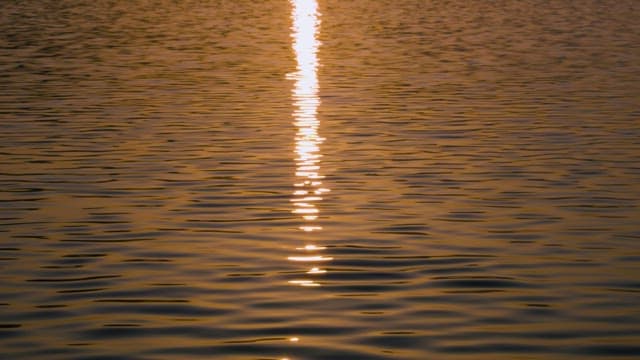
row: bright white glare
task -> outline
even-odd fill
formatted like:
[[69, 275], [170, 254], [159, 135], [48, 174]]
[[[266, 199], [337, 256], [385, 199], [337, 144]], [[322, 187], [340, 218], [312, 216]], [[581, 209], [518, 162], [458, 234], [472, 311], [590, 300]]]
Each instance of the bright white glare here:
[[334, 259], [331, 257], [319, 256], [315, 255], [317, 256], [291, 256], [287, 258], [291, 261], [304, 262], [314, 262], [329, 261]]

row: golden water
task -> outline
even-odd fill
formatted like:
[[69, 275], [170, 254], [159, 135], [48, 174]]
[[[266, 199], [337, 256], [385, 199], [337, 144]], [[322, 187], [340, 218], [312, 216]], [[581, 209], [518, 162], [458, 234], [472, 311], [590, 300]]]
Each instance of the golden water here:
[[634, 358], [640, 356], [640, 28], [640, 6], [633, 1], [444, 1], [400, 0], [139, 1], [30, 0], [0, 2], [0, 357], [10, 359], [500, 359]]

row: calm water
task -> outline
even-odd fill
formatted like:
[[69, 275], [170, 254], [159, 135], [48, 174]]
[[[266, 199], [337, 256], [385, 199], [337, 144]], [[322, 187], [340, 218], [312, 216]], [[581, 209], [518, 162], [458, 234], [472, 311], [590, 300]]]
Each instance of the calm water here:
[[361, 0], [163, 1], [12, 0], [0, 2], [0, 353], [6, 359], [351, 359], [550, 359], [640, 357], [640, 6], [635, 0], [571, 1]]

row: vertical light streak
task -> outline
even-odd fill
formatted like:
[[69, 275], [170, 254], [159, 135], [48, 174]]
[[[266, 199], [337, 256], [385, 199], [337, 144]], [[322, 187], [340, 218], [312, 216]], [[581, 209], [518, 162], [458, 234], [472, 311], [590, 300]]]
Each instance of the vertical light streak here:
[[[330, 191], [323, 187], [320, 165], [322, 156], [320, 146], [324, 139], [320, 136], [318, 131], [320, 123], [317, 117], [317, 111], [320, 101], [318, 94], [318, 79], [317, 72], [319, 64], [317, 54], [320, 43], [317, 37], [320, 23], [317, 1], [313, 0], [290, 0], [292, 5], [292, 46], [295, 53], [297, 64], [296, 72], [289, 74], [289, 78], [296, 81], [292, 91], [292, 98], [294, 106], [293, 118], [297, 131], [295, 139], [296, 183], [291, 201], [294, 208], [292, 212], [301, 216], [304, 222], [300, 229], [306, 233], [317, 231], [323, 228], [314, 222], [318, 219], [319, 213], [316, 203], [322, 200], [321, 194]], [[313, 254], [306, 254], [302, 256], [291, 256], [288, 260], [298, 262], [314, 262], [331, 260], [331, 258]], [[314, 280], [291, 280], [290, 283], [303, 286], [320, 286]], [[308, 244], [298, 250], [307, 252], [323, 251], [324, 247]], [[320, 274], [326, 272], [314, 266], [306, 274]]]

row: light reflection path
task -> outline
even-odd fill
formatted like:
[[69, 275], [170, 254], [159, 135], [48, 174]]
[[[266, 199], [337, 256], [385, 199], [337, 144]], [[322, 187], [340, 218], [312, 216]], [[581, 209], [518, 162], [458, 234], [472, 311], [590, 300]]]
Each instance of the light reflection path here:
[[[292, 5], [292, 43], [297, 62], [297, 71], [288, 75], [295, 83], [292, 93], [292, 98], [294, 105], [293, 119], [298, 131], [295, 138], [296, 184], [291, 201], [293, 205], [293, 213], [300, 215], [304, 222], [300, 229], [306, 233], [318, 231], [323, 228], [316, 223], [319, 216], [319, 210], [316, 205], [329, 190], [323, 187], [323, 177], [320, 173], [321, 154], [320, 147], [324, 139], [319, 136], [318, 129], [320, 124], [317, 118], [317, 109], [320, 103], [318, 92], [318, 79], [317, 75], [318, 63], [317, 53], [320, 43], [317, 38], [320, 22], [316, 0], [290, 0]], [[319, 268], [319, 264], [333, 259], [319, 253], [326, 248], [308, 243], [295, 249], [301, 253], [288, 258], [289, 261], [307, 263], [311, 266], [306, 273], [308, 277], [289, 281], [291, 284], [308, 287], [316, 287], [321, 285], [312, 278], [327, 271]]]

